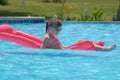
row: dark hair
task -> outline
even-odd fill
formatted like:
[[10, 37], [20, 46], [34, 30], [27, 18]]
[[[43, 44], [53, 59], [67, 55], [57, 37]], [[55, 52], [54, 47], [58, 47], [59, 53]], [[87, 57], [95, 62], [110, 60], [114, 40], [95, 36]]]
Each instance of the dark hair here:
[[46, 22], [46, 33], [48, 29], [48, 22]]
[[53, 27], [54, 24], [56, 27], [61, 27], [62, 25], [62, 24], [60, 20], [56, 18], [57, 19], [52, 18], [54, 19], [50, 19], [47, 23], [46, 21], [46, 33], [49, 27]]

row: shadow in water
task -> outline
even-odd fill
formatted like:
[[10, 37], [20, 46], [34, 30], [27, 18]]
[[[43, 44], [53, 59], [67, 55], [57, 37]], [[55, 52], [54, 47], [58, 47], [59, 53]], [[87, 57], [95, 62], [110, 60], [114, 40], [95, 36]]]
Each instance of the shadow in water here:
[[4, 53], [5, 54], [9, 54], [22, 55], [26, 55], [30, 56], [28, 55], [39, 56], [54, 57], [79, 57], [94, 58], [98, 58], [102, 56], [102, 57], [106, 55], [104, 54], [108, 55], [108, 52], [104, 52], [90, 51], [83, 51], [75, 50], [77, 51], [73, 50], [61, 50], [47, 49], [35, 49], [21, 48], [22, 49], [18, 49], [14, 50], [16, 49], [12, 50], [9, 50], [1, 52], [3, 54]]

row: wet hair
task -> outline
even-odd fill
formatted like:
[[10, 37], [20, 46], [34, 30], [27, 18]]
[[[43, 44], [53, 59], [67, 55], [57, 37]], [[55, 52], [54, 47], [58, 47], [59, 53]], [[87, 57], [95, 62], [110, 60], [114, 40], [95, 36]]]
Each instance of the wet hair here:
[[48, 29], [48, 22], [46, 22], [46, 33]]
[[47, 23], [46, 21], [46, 33], [49, 27], [53, 27], [53, 26], [57, 28], [61, 27], [62, 25], [61, 21], [60, 20], [56, 18], [54, 18], [50, 19]]

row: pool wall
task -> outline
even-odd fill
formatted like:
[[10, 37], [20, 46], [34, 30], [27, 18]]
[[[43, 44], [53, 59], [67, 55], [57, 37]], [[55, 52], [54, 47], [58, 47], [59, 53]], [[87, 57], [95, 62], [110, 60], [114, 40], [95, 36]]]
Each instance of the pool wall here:
[[5, 23], [3, 22], [14, 23], [40, 23], [45, 22], [45, 17], [0, 17], [0, 24]]

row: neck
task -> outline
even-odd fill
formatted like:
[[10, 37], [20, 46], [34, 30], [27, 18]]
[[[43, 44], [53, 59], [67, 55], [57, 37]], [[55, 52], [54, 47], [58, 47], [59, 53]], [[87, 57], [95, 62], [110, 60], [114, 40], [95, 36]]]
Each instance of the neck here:
[[47, 33], [49, 36], [50, 37], [55, 37], [53, 38], [57, 37], [56, 34], [47, 32]]

